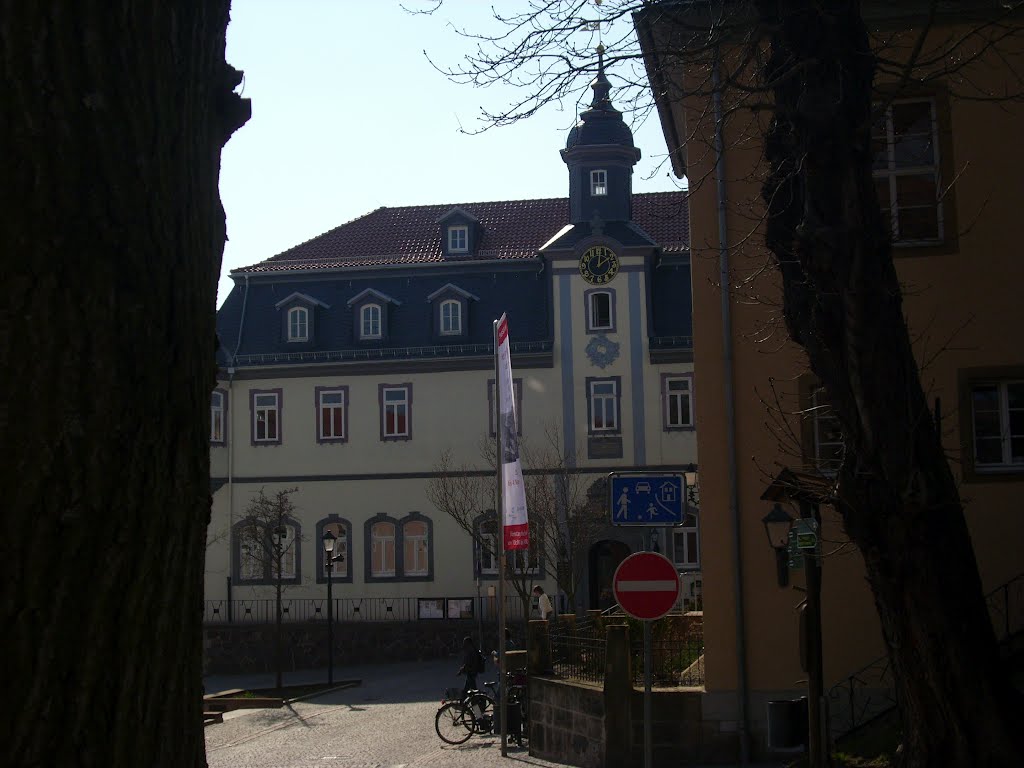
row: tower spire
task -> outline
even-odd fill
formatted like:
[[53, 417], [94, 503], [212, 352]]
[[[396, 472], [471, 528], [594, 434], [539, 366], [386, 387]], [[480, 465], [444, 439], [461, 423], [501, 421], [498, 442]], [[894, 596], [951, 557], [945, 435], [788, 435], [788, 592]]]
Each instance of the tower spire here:
[[605, 49], [603, 44], [599, 44], [596, 49], [598, 54], [598, 72], [596, 77], [591, 84], [594, 95], [591, 104], [591, 109], [600, 110], [609, 110], [613, 109], [610, 98], [611, 83], [605, 75], [604, 66], [604, 55]]

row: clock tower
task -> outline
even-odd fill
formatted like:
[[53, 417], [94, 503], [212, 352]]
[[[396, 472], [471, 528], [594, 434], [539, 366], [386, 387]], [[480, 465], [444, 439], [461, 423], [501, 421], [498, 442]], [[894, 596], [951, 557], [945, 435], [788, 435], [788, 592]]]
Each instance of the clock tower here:
[[593, 220], [626, 222], [631, 220], [631, 179], [634, 165], [640, 160], [641, 152], [634, 146], [632, 133], [619, 111], [613, 107], [610, 98], [611, 85], [604, 71], [603, 46], [598, 46], [598, 73], [591, 85], [593, 96], [589, 109], [581, 113], [578, 123], [571, 129], [561, 156], [568, 167], [570, 178], [570, 221], [574, 224], [585, 224]]

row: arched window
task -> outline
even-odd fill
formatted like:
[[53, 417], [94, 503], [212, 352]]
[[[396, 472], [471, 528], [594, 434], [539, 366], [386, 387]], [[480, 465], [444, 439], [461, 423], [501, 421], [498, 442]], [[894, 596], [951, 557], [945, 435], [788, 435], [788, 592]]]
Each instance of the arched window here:
[[308, 310], [303, 307], [293, 307], [288, 312], [288, 342], [304, 341], [308, 341]]
[[427, 523], [422, 520], [412, 520], [403, 524], [403, 576], [427, 576], [429, 572], [429, 536]]
[[442, 303], [440, 308], [441, 314], [441, 335], [456, 335], [462, 333], [461, 303], [455, 300], [447, 300]]
[[296, 520], [289, 518], [283, 521], [281, 525], [272, 524], [266, 520], [249, 517], [238, 522], [233, 529], [233, 545], [235, 552], [235, 578], [239, 584], [275, 584], [278, 580], [278, 563], [280, 567], [281, 581], [290, 584], [299, 584], [301, 580], [300, 546], [301, 528]]
[[395, 560], [396, 530], [393, 522], [376, 522], [371, 527], [371, 534], [370, 573], [375, 578], [387, 578], [396, 576]]
[[367, 304], [361, 308], [360, 315], [361, 319], [360, 326], [360, 338], [365, 339], [374, 339], [381, 338], [382, 334], [381, 327], [381, 306], [378, 304]]
[[477, 569], [480, 575], [496, 576], [498, 572], [499, 549], [500, 543], [497, 537], [498, 528], [496, 519], [492, 516], [481, 520], [478, 524], [478, 534], [476, 543], [477, 557]]

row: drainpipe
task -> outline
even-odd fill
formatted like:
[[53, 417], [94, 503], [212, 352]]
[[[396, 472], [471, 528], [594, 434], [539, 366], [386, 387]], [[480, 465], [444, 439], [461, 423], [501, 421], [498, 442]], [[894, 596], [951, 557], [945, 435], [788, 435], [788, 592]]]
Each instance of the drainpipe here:
[[[233, 448], [235, 440], [235, 419], [231, 411], [235, 410], [235, 403], [232, 386], [234, 377], [236, 372], [235, 363], [242, 339], [249, 287], [249, 274], [246, 274], [242, 307], [238, 335], [235, 347], [229, 362], [228, 373], [228, 408], [229, 412], [228, 425], [228, 458], [227, 477], [229, 516], [228, 544], [229, 548], [229, 571], [232, 576], [236, 572], [235, 565], [235, 553], [233, 537], [234, 514], [233, 495], [233, 465], [234, 453]], [[228, 603], [229, 621], [231, 617], [231, 576], [229, 576], [228, 587]]]
[[716, 49], [712, 68], [713, 102], [715, 126], [714, 139], [716, 164], [715, 170], [718, 212], [719, 266], [721, 294], [722, 340], [723, 361], [722, 366], [726, 413], [726, 430], [729, 497], [729, 508], [733, 526], [732, 546], [734, 563], [734, 579], [738, 696], [738, 734], [741, 767], [749, 764], [748, 721], [748, 692], [743, 585], [743, 565], [740, 532], [741, 517], [739, 508], [736, 453], [736, 428], [730, 296], [731, 284], [727, 235], [722, 96], [720, 88], [719, 54]]

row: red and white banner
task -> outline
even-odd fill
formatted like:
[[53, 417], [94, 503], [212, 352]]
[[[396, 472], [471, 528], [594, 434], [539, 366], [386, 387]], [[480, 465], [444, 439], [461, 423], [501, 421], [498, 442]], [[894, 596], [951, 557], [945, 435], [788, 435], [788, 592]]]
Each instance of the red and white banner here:
[[503, 314], [498, 323], [498, 408], [500, 416], [499, 443], [499, 456], [501, 464], [504, 546], [505, 550], [525, 550], [529, 548], [529, 530], [525, 490], [519, 454], [519, 443], [508, 334], [507, 316]]

